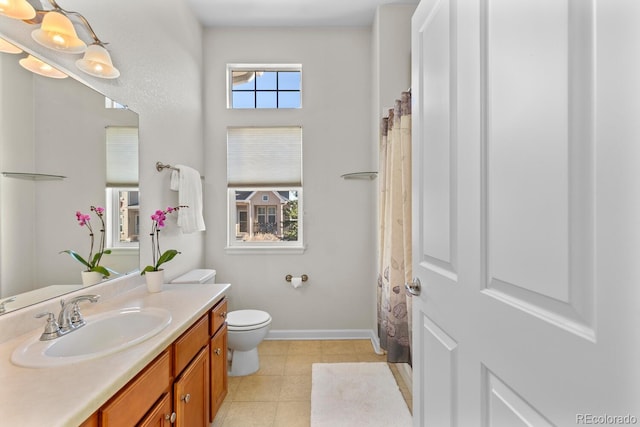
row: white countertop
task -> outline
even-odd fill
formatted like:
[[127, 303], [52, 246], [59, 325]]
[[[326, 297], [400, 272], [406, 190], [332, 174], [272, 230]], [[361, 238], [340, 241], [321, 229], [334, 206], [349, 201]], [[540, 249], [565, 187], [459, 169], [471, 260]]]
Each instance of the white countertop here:
[[26, 339], [42, 332], [41, 328], [0, 344], [0, 426], [38, 427], [47, 426], [76, 427], [84, 421], [186, 330], [195, 321], [204, 314], [222, 298], [230, 286], [229, 284], [181, 284], [177, 285], [164, 285], [163, 292], [149, 293], [144, 285], [95, 304], [83, 304], [82, 311], [85, 316], [115, 309], [131, 307], [160, 307], [169, 310], [172, 316], [171, 322], [164, 330], [147, 340], [122, 351], [105, 357], [66, 366], [37, 369], [20, 367], [12, 364], [10, 360], [13, 350]]

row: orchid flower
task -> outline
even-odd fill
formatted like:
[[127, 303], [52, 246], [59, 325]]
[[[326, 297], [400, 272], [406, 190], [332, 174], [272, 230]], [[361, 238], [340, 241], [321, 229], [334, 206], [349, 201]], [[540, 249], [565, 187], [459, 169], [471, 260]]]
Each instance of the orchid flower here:
[[88, 268], [86, 271], [94, 271], [100, 273], [107, 278], [110, 274], [110, 270], [99, 265], [103, 255], [112, 253], [110, 249], [105, 249], [105, 237], [104, 208], [102, 207], [91, 206], [90, 211], [96, 214], [101, 223], [99, 247], [97, 252], [93, 255], [94, 243], [94, 233], [91, 221], [91, 215], [76, 211], [75, 215], [79, 226], [85, 227], [89, 230], [90, 240], [89, 256], [85, 259], [76, 252], [72, 250], [66, 250], [59, 252], [68, 254], [73, 258]]

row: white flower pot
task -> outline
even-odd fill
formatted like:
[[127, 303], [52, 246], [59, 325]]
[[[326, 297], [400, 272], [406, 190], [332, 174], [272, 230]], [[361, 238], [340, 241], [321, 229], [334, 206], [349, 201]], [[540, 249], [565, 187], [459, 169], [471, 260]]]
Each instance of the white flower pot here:
[[162, 290], [164, 282], [164, 270], [160, 270], [158, 271], [147, 271], [144, 276], [145, 276], [146, 283], [148, 291], [152, 293], [159, 292]]
[[87, 286], [99, 283], [103, 280], [103, 277], [102, 273], [97, 272], [93, 271], [83, 271], [81, 272], [82, 282], [83, 286]]

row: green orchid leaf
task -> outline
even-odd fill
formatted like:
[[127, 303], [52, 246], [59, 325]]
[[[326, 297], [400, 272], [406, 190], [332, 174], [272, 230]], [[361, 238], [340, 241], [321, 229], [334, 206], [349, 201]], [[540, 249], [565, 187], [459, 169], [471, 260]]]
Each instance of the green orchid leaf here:
[[166, 262], [171, 261], [176, 255], [181, 253], [174, 249], [170, 249], [170, 250], [165, 251], [159, 258], [156, 264], [155, 268], [156, 270], [160, 267], [159, 266]]
[[105, 277], [107, 277], [111, 274], [110, 273], [105, 267], [101, 266], [96, 266], [90, 269], [94, 272], [98, 272], [101, 274]]
[[150, 265], [148, 266], [147, 266], [142, 270], [140, 274], [143, 275], [147, 272], [150, 271], [156, 271], [155, 267]]
[[81, 256], [76, 252], [72, 250], [65, 250], [60, 252], [61, 253], [66, 253], [79, 262], [89, 268], [93, 267]]

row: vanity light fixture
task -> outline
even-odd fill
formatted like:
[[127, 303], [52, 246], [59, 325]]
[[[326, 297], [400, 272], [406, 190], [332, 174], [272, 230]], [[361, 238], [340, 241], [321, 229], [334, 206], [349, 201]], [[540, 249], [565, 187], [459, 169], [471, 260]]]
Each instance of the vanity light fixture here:
[[67, 78], [68, 75], [56, 69], [50, 65], [36, 58], [29, 54], [26, 58], [22, 58], [19, 63], [22, 67], [34, 73], [47, 77], [59, 79]]
[[23, 52], [21, 49], [14, 45], [8, 42], [2, 38], [0, 38], [0, 52], [8, 53], [13, 54], [18, 54]]
[[62, 13], [55, 11], [50, 11], [45, 14], [40, 28], [32, 31], [32, 38], [39, 44], [47, 48], [68, 53], [82, 53], [86, 50], [86, 46], [85, 42], [78, 38], [76, 31], [70, 19]]
[[34, 18], [36, 16], [36, 12], [32, 5], [25, 0], [0, 0], [0, 14], [15, 19], [26, 20]]
[[112, 79], [119, 77], [120, 73], [118, 69], [114, 67], [110, 56], [107, 50], [99, 44], [93, 44], [88, 46], [83, 58], [76, 61], [76, 66], [82, 71], [93, 76], [101, 78]]
[[[119, 70], [114, 66], [109, 53], [105, 48], [106, 44], [99, 39], [86, 18], [80, 13], [66, 10], [60, 7], [55, 0], [47, 0], [54, 9], [48, 10], [36, 10], [30, 17], [14, 16], [3, 12], [9, 10], [9, 6], [3, 8], [4, 4], [11, 5], [25, 3], [33, 9], [26, 0], [0, 0], [0, 12], [16, 19], [21, 19], [29, 24], [39, 23], [42, 15], [41, 27], [32, 31], [32, 37], [38, 44], [58, 52], [76, 54], [85, 53], [84, 57], [76, 61], [76, 66], [82, 71], [95, 77], [113, 79], [120, 76]], [[86, 43], [78, 37], [74, 25], [80, 23], [93, 40], [88, 47]], [[14, 10], [17, 6], [11, 6]], [[34, 21], [29, 21], [35, 17]]]

